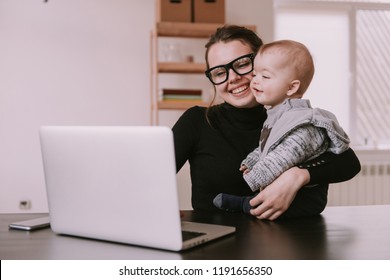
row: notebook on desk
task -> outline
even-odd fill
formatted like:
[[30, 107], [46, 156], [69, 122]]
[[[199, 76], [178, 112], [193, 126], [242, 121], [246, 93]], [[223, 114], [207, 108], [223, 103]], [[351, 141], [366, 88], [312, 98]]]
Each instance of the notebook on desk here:
[[[51, 229], [56, 233], [136, 245], [175, 251], [187, 249], [234, 232], [236, 228], [218, 225], [180, 222], [178, 192], [176, 182], [176, 171], [172, 130], [166, 127], [143, 127], [139, 126], [129, 127], [101, 127], [45, 126], [40, 128], [40, 140], [49, 208]], [[189, 232], [192, 238], [184, 241], [182, 231]]]

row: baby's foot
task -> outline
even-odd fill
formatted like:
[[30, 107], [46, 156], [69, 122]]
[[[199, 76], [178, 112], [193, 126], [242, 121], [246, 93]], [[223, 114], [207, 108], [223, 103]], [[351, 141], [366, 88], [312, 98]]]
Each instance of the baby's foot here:
[[250, 212], [251, 207], [249, 203], [249, 202], [252, 197], [246, 196], [238, 196], [221, 193], [215, 197], [213, 201], [214, 205], [220, 209], [225, 210], [231, 212], [241, 212], [249, 214]]

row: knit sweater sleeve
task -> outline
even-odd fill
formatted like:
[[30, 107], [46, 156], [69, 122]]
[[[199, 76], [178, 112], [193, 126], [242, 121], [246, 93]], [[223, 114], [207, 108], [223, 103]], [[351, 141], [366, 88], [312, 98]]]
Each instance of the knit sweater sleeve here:
[[250, 170], [252, 169], [255, 164], [259, 161], [260, 155], [260, 147], [257, 147], [257, 148], [247, 155], [246, 159], [243, 160], [241, 164], [241, 166], [244, 165]]
[[281, 174], [288, 169], [300, 163], [310, 159], [326, 151], [328, 144], [326, 131], [323, 129], [317, 128], [311, 125], [304, 125], [293, 130], [281, 141], [272, 146], [269, 150], [268, 154], [263, 156], [244, 177], [245, 180], [252, 190], [256, 191], [264, 188], [274, 181]]

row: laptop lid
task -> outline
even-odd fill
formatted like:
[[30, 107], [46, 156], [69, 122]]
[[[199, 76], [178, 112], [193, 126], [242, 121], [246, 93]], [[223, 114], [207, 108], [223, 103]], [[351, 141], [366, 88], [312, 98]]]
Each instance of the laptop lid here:
[[45, 179], [49, 206], [51, 227], [54, 232], [58, 233], [177, 251], [216, 238], [234, 231], [231, 227], [215, 226], [212, 237], [200, 236], [192, 243], [183, 244], [182, 238], [178, 196], [176, 181], [176, 172], [172, 131], [168, 127], [136, 126], [132, 127], [66, 126], [47, 126], [40, 129], [40, 136]]

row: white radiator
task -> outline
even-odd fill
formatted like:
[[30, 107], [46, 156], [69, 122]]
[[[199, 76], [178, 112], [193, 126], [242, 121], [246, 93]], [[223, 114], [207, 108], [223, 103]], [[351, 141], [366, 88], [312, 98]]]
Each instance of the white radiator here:
[[346, 182], [335, 184], [331, 184], [329, 188], [328, 206], [359, 205], [367, 205], [390, 204], [390, 161], [374, 161], [361, 163], [361, 172], [352, 179]]

